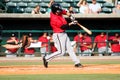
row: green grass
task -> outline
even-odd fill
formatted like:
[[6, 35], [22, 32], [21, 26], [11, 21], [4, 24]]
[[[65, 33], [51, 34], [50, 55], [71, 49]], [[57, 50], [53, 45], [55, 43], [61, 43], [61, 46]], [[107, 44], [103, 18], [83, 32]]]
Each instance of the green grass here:
[[[25, 65], [42, 65], [42, 61], [5, 61], [3, 62], [4, 61], [0, 62], [0, 66], [12, 66]], [[89, 60], [85, 59], [87, 60], [81, 60], [81, 63], [84, 64], [120, 64], [120, 61], [118, 60]], [[57, 65], [70, 64], [75, 64], [71, 61], [67, 61], [62, 60], [58, 61], [52, 61], [48, 63], [52, 65]]]
[[120, 74], [48, 74], [46, 75], [0, 75], [0, 80], [120, 80]]

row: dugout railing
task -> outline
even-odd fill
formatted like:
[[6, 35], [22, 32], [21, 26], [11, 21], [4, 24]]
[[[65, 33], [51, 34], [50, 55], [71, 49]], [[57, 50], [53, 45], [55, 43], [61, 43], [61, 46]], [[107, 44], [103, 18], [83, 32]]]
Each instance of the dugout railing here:
[[[35, 40], [39, 39], [37, 38], [41, 36], [43, 32], [47, 32], [49, 36], [52, 32], [52, 30], [3, 30], [2, 33], [2, 43], [1, 41], [0, 45], [2, 45], [6, 44], [6, 40], [10, 37], [12, 33], [14, 33], [16, 37], [20, 40], [22, 36], [22, 35], [32, 33], [32, 35], [33, 39], [37, 39]], [[120, 30], [90, 30], [92, 31], [92, 35], [88, 35], [92, 38], [92, 44], [94, 41], [95, 35], [96, 37], [99, 33], [104, 32], [106, 33], [107, 37], [106, 43], [108, 44], [109, 43], [108, 38], [108, 36], [112, 36], [116, 33], [120, 33]], [[79, 32], [84, 33], [84, 31], [82, 30], [68, 30], [66, 31], [68, 35], [69, 36], [71, 41], [73, 41], [74, 36], [78, 34]], [[6, 55], [5, 51], [6, 49], [2, 47], [0, 49], [0, 56], [5, 56]], [[35, 54], [38, 54], [38, 56], [42, 55], [40, 54], [40, 50], [39, 49], [41, 48], [37, 48]], [[91, 53], [94, 55], [98, 55], [99, 54], [97, 50], [97, 49], [96, 47], [94, 52]], [[19, 56], [21, 56], [25, 53], [21, 53], [21, 50], [19, 48], [17, 55]], [[82, 54], [84, 54], [79, 52], [75, 54], [78, 54], [76, 55]], [[109, 52], [107, 50], [106, 48], [106, 52]], [[109, 45], [105, 46], [108, 47], [108, 46]], [[108, 55], [108, 53], [105, 54]], [[87, 54], [89, 54], [88, 52]]]

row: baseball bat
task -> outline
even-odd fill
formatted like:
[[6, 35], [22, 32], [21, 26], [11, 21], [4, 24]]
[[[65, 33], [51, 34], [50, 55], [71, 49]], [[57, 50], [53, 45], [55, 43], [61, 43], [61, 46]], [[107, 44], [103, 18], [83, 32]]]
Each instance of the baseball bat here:
[[90, 35], [93, 33], [88, 29], [79, 23], [77, 21], [77, 25], [80, 27], [86, 32]]

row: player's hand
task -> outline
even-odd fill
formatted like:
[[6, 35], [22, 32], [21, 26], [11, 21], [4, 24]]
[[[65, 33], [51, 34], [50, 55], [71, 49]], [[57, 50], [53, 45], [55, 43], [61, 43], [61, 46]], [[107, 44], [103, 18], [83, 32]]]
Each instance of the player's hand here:
[[69, 26], [74, 25], [76, 24], [74, 22], [70, 22], [69, 25]]
[[73, 23], [76, 24], [79, 22], [76, 20], [74, 20]]
[[71, 22], [73, 23], [71, 24], [75, 25], [79, 22], [76, 20], [75, 20]]
[[38, 42], [38, 40], [33, 40], [33, 42]]
[[69, 17], [72, 22], [75, 21], [75, 17], [71, 15]]
[[76, 20], [71, 22], [70, 21], [69, 26], [74, 25], [75, 25], [79, 22], [77, 21]]
[[50, 36], [47, 36], [47, 39], [50, 40]]

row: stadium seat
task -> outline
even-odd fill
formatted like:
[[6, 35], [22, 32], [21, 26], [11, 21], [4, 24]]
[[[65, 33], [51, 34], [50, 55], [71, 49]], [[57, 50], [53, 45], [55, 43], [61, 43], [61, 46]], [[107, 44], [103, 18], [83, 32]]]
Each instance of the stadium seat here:
[[15, 13], [16, 12], [16, 8], [8, 7], [6, 12], [9, 13]]
[[77, 8], [73, 8], [73, 10], [75, 13], [79, 13], [79, 9]]
[[40, 12], [44, 14], [45, 12], [46, 14], [46, 8], [40, 8]]
[[62, 0], [53, 0], [58, 3], [62, 3], [64, 1]]
[[28, 3], [32, 2], [32, 0], [22, 0], [23, 2]]
[[26, 8], [28, 6], [27, 3], [19, 2], [21, 3], [17, 3], [17, 7], [18, 6], [21, 8]]
[[9, 1], [17, 3], [23, 1], [21, 0], [11, 0]]
[[71, 6], [73, 6], [75, 8], [79, 8], [77, 5], [77, 3], [72, 3]]
[[98, 3], [105, 3], [107, 1], [101, 0], [97, 0]]
[[78, 3], [80, 1], [78, 0], [74, 0], [75, 3]]
[[120, 0], [118, 0], [117, 4], [118, 3], [120, 3]]
[[92, 3], [92, 0], [87, 0], [88, 5], [90, 3]]
[[16, 7], [17, 5], [17, 4], [12, 2], [8, 2], [7, 4], [6, 2], [6, 7]]
[[103, 4], [103, 7], [114, 8], [115, 7], [113, 3], [109, 3], [107, 2]]
[[17, 7], [19, 8], [16, 9], [16, 13], [24, 13], [24, 8]]
[[43, 2], [48, 3], [51, 1], [49, 0], [43, 0]]
[[28, 3], [28, 7], [34, 8], [38, 5], [40, 4], [36, 3], [30, 2], [32, 3]]
[[104, 3], [99, 3], [102, 9], [104, 7], [103, 4]]
[[40, 6], [44, 8], [47, 8], [48, 6], [48, 4], [44, 2], [38, 4], [40, 5]]
[[39, 3], [43, 1], [42, 0], [31, 0], [35, 3]]
[[102, 13], [112, 13], [112, 9], [111, 8], [103, 7], [102, 9]]
[[28, 7], [26, 8], [25, 9], [25, 13], [31, 13], [34, 8]]
[[72, 3], [74, 1], [72, 0], [62, 0], [65, 2]]
[[64, 2], [60, 4], [60, 6], [61, 4], [63, 8], [67, 8], [70, 7], [70, 3], [66, 3]]

